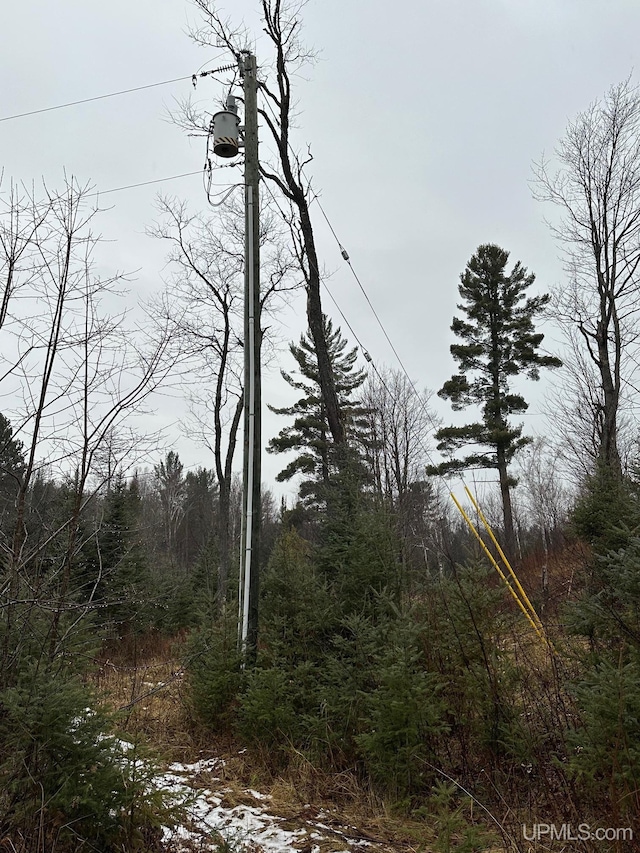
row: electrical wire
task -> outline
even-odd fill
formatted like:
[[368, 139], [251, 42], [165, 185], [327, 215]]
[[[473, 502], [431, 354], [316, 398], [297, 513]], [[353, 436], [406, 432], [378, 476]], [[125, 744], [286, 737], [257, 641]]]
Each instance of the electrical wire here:
[[221, 192], [214, 194], [217, 196], [222, 196], [221, 200], [216, 202], [211, 201], [211, 197], [208, 191], [207, 195], [207, 199], [211, 207], [218, 207], [225, 203], [227, 199], [232, 193], [236, 189], [245, 185], [242, 183], [235, 183], [229, 188], [225, 187]]
[[[338, 245], [342, 257], [347, 262], [356, 281], [376, 319], [409, 384], [417, 396], [422, 399], [403, 362], [362, 284], [352, 264], [348, 253], [340, 241], [319, 200], [318, 195], [314, 194], [312, 201], [317, 203]], [[265, 97], [264, 101], [274, 120], [277, 124], [277, 117], [269, 99]], [[423, 407], [435, 432], [437, 426], [423, 400]], [[355, 333], [340, 310], [333, 296], [325, 285], [324, 286], [357, 340]], [[288, 138], [288, 148], [295, 157], [296, 155]], [[369, 352], [360, 345], [366, 358]]]
[[[343, 258], [347, 263], [377, 322], [382, 332], [398, 362], [405, 377], [417, 397], [421, 400], [424, 411], [434, 431], [438, 431], [438, 426], [410, 376], [398, 352], [384, 326], [363, 285], [354, 268], [347, 251], [340, 241], [316, 194], [313, 200], [317, 203], [335, 239]], [[461, 471], [456, 471], [452, 474], [457, 477], [464, 489], [468, 488]], [[446, 483], [444, 475], [438, 474], [441, 479]], [[448, 454], [449, 458], [453, 459], [452, 454]]]
[[326, 214], [317, 195], [315, 195], [313, 201], [317, 204], [335, 239], [340, 249], [342, 256], [349, 266], [352, 273], [372, 312], [396, 358], [407, 378], [409, 379], [407, 371], [402, 360], [388, 334], [378, 314], [361, 282], [354, 268], [347, 252], [340, 242], [335, 231]]
[[[316, 194], [313, 200], [319, 207], [333, 235], [340, 250], [341, 255], [348, 265], [376, 320], [395, 357], [399, 364], [403, 374], [416, 396], [420, 400], [425, 413], [434, 431], [437, 431], [438, 427], [426, 403], [423, 399], [410, 376], [398, 352], [385, 328], [362, 283], [355, 270], [348, 254], [346, 250], [340, 241], [319, 200]], [[456, 472], [460, 479], [463, 486], [467, 486], [460, 472]], [[446, 482], [442, 474], [437, 475]], [[432, 463], [431, 459], [428, 460]]]
[[[219, 206], [223, 202], [214, 202], [211, 200], [212, 192], [211, 194], [213, 175], [213, 171], [222, 168], [231, 168], [244, 165], [244, 160], [236, 160], [232, 163], [223, 164], [214, 166], [209, 156], [207, 156], [207, 160], [202, 174], [203, 186], [207, 200], [210, 206], [215, 207]], [[209, 145], [209, 141], [211, 134], [210, 132], [207, 137], [207, 152]], [[221, 192], [212, 194], [215, 196], [221, 195], [225, 190]], [[241, 184], [237, 184], [233, 187], [239, 186]]]
[[158, 82], [128, 89], [65, 103], [54, 106], [48, 107], [11, 115], [0, 118], [0, 122], [3, 122], [62, 109], [86, 103], [118, 96], [186, 80], [192, 79], [192, 75], [186, 76]]
[[200, 170], [194, 172], [184, 173], [163, 178], [137, 183], [95, 192], [89, 194], [84, 197], [92, 197], [99, 196], [143, 186], [195, 175], [200, 174]]
[[53, 106], [29, 111], [4, 117], [0, 117], [0, 123], [26, 117], [62, 109], [91, 102], [110, 98], [187, 80], [196, 81], [198, 77], [204, 77], [228, 70], [233, 70], [236, 66], [229, 64], [218, 68], [181, 77], [140, 86], [105, 94], [69, 102]]
[[[202, 170], [195, 171], [151, 180], [95, 192], [87, 194], [85, 198], [105, 195], [111, 193], [173, 180], [177, 179], [201, 174]], [[225, 164], [217, 166], [211, 166], [212, 170], [227, 168], [231, 168], [241, 164], [234, 163], [232, 164]]]
[[[360, 349], [368, 365], [370, 365], [376, 376], [387, 393], [392, 400], [397, 403], [398, 401], [380, 372], [375, 363], [337, 301], [327, 284], [323, 280], [322, 285], [325, 291], [329, 296]], [[409, 382], [413, 391], [421, 401], [421, 403], [432, 427], [435, 429], [436, 425], [421, 394], [416, 389], [414, 383], [410, 380], [402, 362], [400, 362], [405, 376]], [[284, 221], [288, 223], [286, 216], [280, 207], [268, 183], [264, 182], [263, 183]], [[420, 438], [420, 444], [426, 459], [431, 464], [434, 462], [430, 452]], [[445, 482], [444, 477], [440, 475], [436, 475]]]
[[[433, 429], [437, 431], [437, 426], [409, 374], [398, 352], [390, 338], [383, 324], [361, 282], [352, 264], [348, 253], [340, 241], [319, 200], [318, 195], [314, 194], [312, 201], [317, 203], [338, 245], [342, 257], [347, 263], [379, 325], [406, 378], [417, 397], [422, 400], [422, 404]], [[358, 339], [327, 286], [323, 284], [358, 343]], [[268, 98], [264, 96], [264, 101], [276, 124], [278, 120], [274, 110]], [[359, 344], [368, 362], [370, 358], [369, 353]], [[295, 158], [295, 153], [288, 138], [287, 146]], [[269, 193], [273, 196], [269, 187]]]

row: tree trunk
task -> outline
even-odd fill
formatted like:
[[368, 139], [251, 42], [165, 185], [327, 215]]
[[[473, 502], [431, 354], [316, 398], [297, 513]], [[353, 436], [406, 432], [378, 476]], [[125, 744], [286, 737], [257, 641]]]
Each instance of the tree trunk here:
[[218, 538], [219, 548], [219, 559], [216, 595], [216, 608], [219, 614], [223, 612], [226, 600], [229, 572], [231, 559], [230, 550], [230, 483], [222, 482], [219, 488], [219, 534]]
[[307, 316], [309, 328], [313, 339], [318, 365], [319, 382], [323, 400], [326, 409], [327, 419], [334, 443], [339, 445], [345, 441], [345, 434], [335, 386], [334, 377], [325, 336], [320, 291], [320, 279], [314, 235], [309, 214], [307, 200], [303, 192], [294, 195], [299, 212], [301, 231], [309, 264], [307, 286]]
[[619, 356], [621, 345], [619, 332], [616, 321], [616, 315], [613, 319], [614, 344], [615, 350], [613, 355], [614, 361], [614, 368], [612, 372], [609, 336], [607, 332], [606, 320], [602, 318], [598, 326], [596, 338], [598, 351], [598, 366], [600, 373], [603, 396], [603, 404], [600, 443], [600, 460], [618, 479], [622, 474], [622, 467], [617, 442], [617, 415], [619, 404], [619, 390], [620, 386], [619, 373]]
[[510, 487], [504, 448], [498, 446], [497, 451], [497, 466], [499, 474], [499, 478], [503, 509], [505, 547], [504, 549], [509, 560], [514, 559], [516, 552], [516, 547], [510, 491]]
[[218, 451], [216, 455], [216, 469], [218, 473], [219, 497], [219, 556], [218, 579], [216, 594], [216, 607], [219, 614], [224, 611], [227, 595], [229, 571], [231, 562], [231, 535], [230, 530], [232, 467], [239, 425], [244, 408], [244, 399], [242, 393], [237, 402], [229, 432], [229, 438], [225, 460], [224, 469], [221, 464], [222, 460]]

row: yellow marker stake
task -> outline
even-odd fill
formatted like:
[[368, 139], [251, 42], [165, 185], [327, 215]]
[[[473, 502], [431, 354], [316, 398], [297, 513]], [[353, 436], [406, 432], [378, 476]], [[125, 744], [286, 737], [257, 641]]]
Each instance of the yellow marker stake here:
[[453, 493], [450, 493], [453, 501], [469, 527], [475, 536], [489, 559], [510, 591], [516, 602], [540, 639], [545, 641], [541, 622], [539, 627], [512, 587], [499, 565], [483, 541], [475, 526]]
[[496, 538], [488, 522], [469, 488], [465, 484], [465, 490], [469, 498], [483, 523], [485, 528], [497, 550], [502, 560], [515, 582], [517, 588], [524, 601], [528, 607], [540, 630], [545, 631], [542, 623], [537, 613], [503, 551]]

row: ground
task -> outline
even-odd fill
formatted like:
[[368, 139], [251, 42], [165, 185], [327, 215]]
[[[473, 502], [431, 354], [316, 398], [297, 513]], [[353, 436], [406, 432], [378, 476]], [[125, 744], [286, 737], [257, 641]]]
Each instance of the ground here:
[[273, 770], [268, 755], [256, 755], [228, 736], [219, 736], [198, 726], [189, 707], [184, 674], [180, 664], [181, 644], [152, 637], [112, 646], [101, 655], [94, 681], [98, 695], [107, 706], [120, 711], [121, 739], [161, 756], [154, 784], [170, 793], [168, 797], [186, 803], [186, 816], [176, 826], [163, 828], [162, 850], [170, 853], [287, 853], [294, 850], [309, 853], [390, 853], [394, 851], [429, 851], [437, 847], [438, 832], [437, 821], [407, 819], [394, 811], [371, 791], [361, 789], [351, 774], [322, 774], [302, 756], [284, 771]]

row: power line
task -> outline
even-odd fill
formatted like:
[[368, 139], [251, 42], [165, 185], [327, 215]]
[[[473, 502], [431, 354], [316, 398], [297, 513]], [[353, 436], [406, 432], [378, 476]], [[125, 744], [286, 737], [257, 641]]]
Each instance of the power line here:
[[[321, 210], [340, 248], [342, 256], [349, 264], [353, 273], [371, 308], [401, 367], [404, 374], [415, 394], [421, 401], [430, 423], [435, 432], [437, 427], [422, 397], [416, 388], [381, 322], [351, 264], [346, 251], [340, 242], [332, 226], [318, 201]], [[394, 397], [372, 359], [368, 351], [363, 344], [332, 293], [323, 280], [323, 286], [360, 348], [367, 363], [371, 364], [373, 370], [390, 397]], [[285, 223], [289, 224], [285, 214], [280, 207], [267, 181], [262, 181]], [[423, 445], [423, 449], [428, 460], [432, 461], [431, 455]]]
[[[87, 194], [84, 198], [91, 197], [100, 196], [111, 193], [154, 184], [158, 183], [201, 174], [202, 170], [175, 175], [119, 187]], [[212, 170], [224, 168], [231, 168], [242, 164], [238, 163], [226, 164], [212, 167]]]
[[[314, 199], [318, 205], [339, 247], [343, 259], [348, 263], [352, 273], [357, 282], [383, 333], [397, 360], [400, 365], [405, 376], [416, 394], [419, 394], [401, 358], [382, 323], [352, 264], [347, 251], [341, 243], [318, 198], [316, 193]], [[275, 122], [279, 121], [269, 100], [265, 97], [265, 102]], [[288, 148], [295, 158], [296, 156], [289, 139], [287, 139]], [[325, 288], [338, 308], [337, 303], [328, 289], [325, 284]], [[349, 325], [349, 327], [356, 338], [355, 334]], [[342, 315], [346, 322], [346, 318]]]
[[397, 360], [408, 379], [410, 378], [402, 360], [388, 334], [381, 320], [359, 278], [353, 266], [349, 256], [346, 250], [341, 243], [323, 208], [317, 195], [314, 198], [340, 249], [342, 256], [349, 266], [354, 277], [370, 308]]
[[91, 97], [49, 107], [11, 115], [0, 118], [0, 122], [4, 122], [16, 119], [44, 113], [109, 98], [153, 88], [187, 80], [191, 80], [195, 83], [198, 77], [203, 77], [228, 70], [232, 70], [237, 66], [233, 65], [226, 65], [218, 68], [190, 75], [131, 88], [110, 93]]
[[[419, 392], [409, 374], [396, 348], [390, 338], [361, 281], [356, 272], [349, 257], [348, 253], [340, 241], [319, 200], [317, 194], [313, 199], [318, 205], [337, 243], [343, 258], [347, 263], [376, 320], [400, 366], [403, 373], [417, 397], [421, 400], [423, 399]], [[425, 402], [423, 400], [422, 403], [425, 413], [435, 433], [438, 428]], [[329, 294], [335, 303], [333, 296]], [[464, 484], [463, 478], [461, 477], [462, 483]], [[441, 477], [444, 475], [437, 475]]]
[[88, 194], [86, 197], [90, 197], [99, 196], [111, 193], [148, 185], [176, 179], [189, 176], [198, 175], [201, 173], [201, 169], [197, 171], [191, 172], [143, 182], [138, 183], [96, 192]]
[[[378, 369], [353, 327], [325, 282], [323, 281], [323, 288], [329, 296], [359, 347], [366, 361], [370, 365], [384, 389], [394, 402], [398, 402], [394, 394], [389, 387], [384, 377]], [[391, 346], [411, 387], [418, 398], [433, 429], [438, 429], [426, 403], [409, 376], [393, 345]], [[268, 183], [264, 181], [262, 182], [275, 204], [284, 221], [287, 222], [286, 216], [280, 207]], [[433, 457], [420, 437], [419, 442], [427, 460], [433, 464]], [[443, 474], [436, 475], [446, 484]], [[335, 233], [327, 219], [328, 224], [337, 240]], [[344, 258], [345, 252], [338, 240]]]
[[0, 118], [0, 122], [3, 122], [25, 117], [70, 107], [90, 102], [122, 95], [151, 88], [191, 79], [191, 75], [168, 80], [101, 95], [49, 107], [12, 115]]

